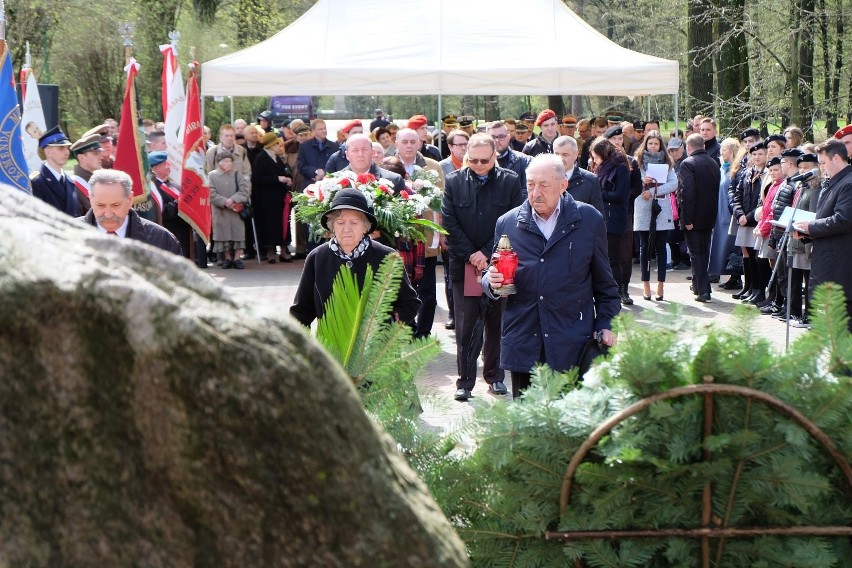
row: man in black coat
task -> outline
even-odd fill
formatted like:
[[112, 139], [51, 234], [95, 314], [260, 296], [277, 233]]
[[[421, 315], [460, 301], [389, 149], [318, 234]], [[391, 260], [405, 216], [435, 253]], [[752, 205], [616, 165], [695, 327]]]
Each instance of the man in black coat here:
[[[456, 400], [465, 401], [469, 399], [477, 377], [468, 375], [465, 350], [471, 342], [476, 321], [479, 314], [482, 292], [478, 287], [479, 277], [488, 266], [494, 245], [494, 230], [499, 217], [522, 203], [520, 181], [515, 173], [496, 166], [496, 147], [493, 139], [483, 132], [471, 136], [467, 152], [469, 166], [447, 175], [442, 205], [443, 225], [448, 232], [450, 274], [453, 285], [458, 374]], [[508, 392], [504, 384], [504, 371], [499, 368], [502, 302], [492, 303], [484, 322], [484, 341], [483, 345], [484, 377], [492, 393], [502, 395]], [[471, 291], [472, 295], [465, 295], [465, 288]]]
[[32, 195], [71, 216], [76, 217], [81, 214], [76, 187], [68, 175], [64, 173], [63, 168], [70, 158], [70, 150], [71, 142], [58, 126], [47, 131], [39, 140], [38, 155], [45, 161], [38, 172], [31, 177]]
[[577, 201], [591, 205], [597, 209], [603, 216], [604, 208], [599, 179], [595, 174], [579, 167], [577, 163], [579, 152], [577, 141], [573, 137], [565, 135], [557, 138], [553, 144], [554, 154], [560, 158], [564, 166], [568, 182], [567, 192]]
[[[809, 286], [810, 294], [818, 286], [826, 282], [834, 282], [841, 286], [845, 294], [847, 312], [852, 315], [852, 265], [846, 260], [852, 248], [852, 167], [848, 163], [848, 155], [846, 147], [841, 140], [831, 139], [817, 146], [817, 151], [820, 167], [824, 175], [829, 177], [827, 185], [820, 191], [815, 219], [811, 221], [799, 221], [793, 224], [797, 232], [793, 238], [801, 238], [804, 232], [813, 242], [811, 273]], [[852, 318], [850, 317], [848, 328], [852, 331]]]
[[194, 234], [192, 228], [179, 214], [179, 192], [169, 180], [170, 171], [171, 169], [167, 153], [163, 151], [149, 153], [148, 158], [150, 169], [152, 191], [158, 191], [162, 207], [162, 225], [177, 238], [181, 246], [182, 253], [185, 258], [190, 258], [190, 240]]
[[313, 183], [322, 179], [326, 175], [325, 167], [329, 159], [338, 149], [338, 143], [326, 139], [327, 127], [324, 120], [316, 119], [309, 125], [313, 136], [310, 141], [300, 144], [297, 162], [297, 167], [302, 176], [303, 184], [302, 189]]
[[719, 166], [704, 148], [705, 141], [701, 134], [691, 134], [686, 141], [687, 157], [684, 161], [679, 172], [677, 196], [680, 226], [684, 230], [688, 248], [692, 258], [693, 288], [697, 302], [707, 303], [710, 299], [709, 254], [713, 228], [716, 222], [718, 211], [718, 194], [721, 175]]
[[129, 175], [119, 170], [102, 169], [95, 172], [90, 179], [92, 208], [81, 219], [87, 224], [96, 227], [101, 233], [120, 238], [127, 238], [140, 241], [180, 256], [182, 253], [180, 244], [174, 235], [164, 228], [154, 223], [141, 218], [132, 208], [132, 181]]

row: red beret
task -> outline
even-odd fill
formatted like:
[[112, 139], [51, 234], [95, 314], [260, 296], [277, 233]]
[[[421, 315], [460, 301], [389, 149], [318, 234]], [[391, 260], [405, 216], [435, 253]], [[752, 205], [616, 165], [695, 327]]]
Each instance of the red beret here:
[[428, 120], [426, 116], [422, 115], [414, 115], [409, 119], [407, 127], [411, 129], [416, 130], [428, 124]]
[[342, 128], [341, 127], [341, 131], [347, 134], [351, 131], [352, 128], [357, 127], [363, 127], [362, 122], [359, 120], [353, 120], [348, 123]]
[[852, 134], [852, 124], [849, 124], [836, 132], [834, 136], [837, 139], [841, 139], [845, 136]]
[[536, 120], [536, 125], [541, 126], [543, 122], [544, 122], [552, 118], [556, 118], [556, 115], [554, 111], [550, 109], [547, 109], [541, 112], [540, 112]]

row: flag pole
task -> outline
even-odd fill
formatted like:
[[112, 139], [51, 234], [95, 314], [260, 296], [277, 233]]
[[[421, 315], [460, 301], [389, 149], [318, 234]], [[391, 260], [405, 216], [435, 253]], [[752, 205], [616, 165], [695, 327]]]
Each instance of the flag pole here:
[[5, 4], [4, 0], [0, 0], [0, 40], [5, 40], [6, 20]]

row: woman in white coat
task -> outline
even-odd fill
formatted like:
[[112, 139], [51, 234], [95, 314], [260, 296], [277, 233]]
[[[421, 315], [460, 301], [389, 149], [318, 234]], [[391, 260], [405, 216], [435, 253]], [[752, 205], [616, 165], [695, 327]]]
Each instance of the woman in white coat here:
[[[674, 229], [673, 213], [670, 195], [677, 191], [677, 178], [671, 158], [667, 152], [663, 138], [656, 129], [647, 133], [635, 154], [643, 180], [643, 192], [634, 200], [634, 231], [639, 235], [641, 276], [643, 287], [643, 298], [651, 301], [650, 272], [650, 263], [655, 253], [657, 261], [657, 276], [656, 301], [664, 300], [664, 286], [666, 275], [668, 231]], [[649, 164], [660, 164], [666, 166], [665, 182], [661, 183], [653, 177], [648, 175]], [[659, 207], [655, 223], [656, 232], [653, 242], [653, 251], [650, 246], [652, 210], [656, 203]]]

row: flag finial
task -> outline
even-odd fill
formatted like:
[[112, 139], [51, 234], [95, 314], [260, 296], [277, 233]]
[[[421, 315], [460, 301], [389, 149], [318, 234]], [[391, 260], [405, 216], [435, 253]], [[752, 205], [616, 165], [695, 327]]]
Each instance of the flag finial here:
[[26, 44], [25, 61], [23, 66], [23, 70], [24, 69], [28, 70], [32, 68], [32, 60], [29, 41], [27, 41]]
[[177, 51], [181, 35], [179, 31], [175, 30], [171, 30], [168, 34], [172, 48]]
[[133, 48], [133, 36], [135, 29], [134, 25], [128, 22], [124, 22], [123, 24], [119, 25], [118, 30], [120, 35], [123, 39], [123, 44], [125, 48], [125, 56], [126, 62], [129, 62], [132, 56]]
[[5, 39], [6, 17], [5, 4], [4, 0], [0, 0], [0, 39]]

